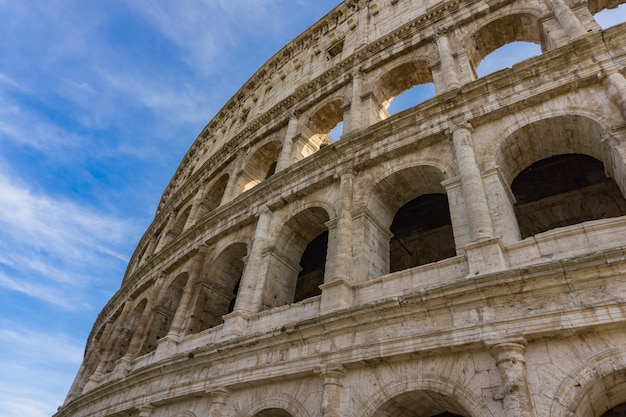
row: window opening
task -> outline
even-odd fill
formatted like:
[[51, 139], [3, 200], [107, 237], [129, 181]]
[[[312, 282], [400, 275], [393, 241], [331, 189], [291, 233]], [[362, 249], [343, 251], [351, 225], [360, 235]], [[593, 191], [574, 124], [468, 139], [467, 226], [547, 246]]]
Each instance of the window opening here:
[[301, 258], [300, 265], [302, 269], [299, 273], [297, 280], [294, 302], [298, 302], [308, 298], [316, 296], [321, 294], [319, 287], [324, 281], [324, 277], [326, 260], [328, 243], [328, 231], [324, 231], [310, 242], [307, 246]]
[[340, 139], [341, 136], [343, 131], [343, 121], [340, 121], [335, 127], [331, 129], [327, 136], [329, 141], [333, 143]]
[[606, 29], [613, 26], [626, 22], [626, 4], [623, 3], [613, 8], [605, 8], [594, 15], [595, 20], [599, 24], [602, 29]]
[[510, 68], [515, 64], [533, 56], [541, 55], [541, 49], [540, 45], [530, 42], [525, 42], [520, 41], [509, 43], [497, 49], [486, 56], [479, 64], [476, 71], [478, 76], [482, 77], [502, 69]]
[[414, 107], [430, 98], [435, 97], [435, 88], [433, 83], [427, 83], [423, 84], [420, 84], [406, 90], [404, 92], [392, 99], [387, 110], [390, 115], [395, 114], [407, 109]]
[[422, 265], [455, 256], [456, 252], [447, 196], [443, 194], [426, 194], [413, 199], [400, 208], [396, 214], [390, 228], [393, 235], [390, 242], [390, 273]]
[[534, 163], [521, 172], [512, 183], [511, 188], [516, 199], [515, 210], [522, 239], [527, 237], [556, 228], [598, 219], [622, 216], [626, 213], [626, 203], [615, 181], [605, 175], [603, 163], [595, 158], [579, 154], [564, 154], [547, 158]]

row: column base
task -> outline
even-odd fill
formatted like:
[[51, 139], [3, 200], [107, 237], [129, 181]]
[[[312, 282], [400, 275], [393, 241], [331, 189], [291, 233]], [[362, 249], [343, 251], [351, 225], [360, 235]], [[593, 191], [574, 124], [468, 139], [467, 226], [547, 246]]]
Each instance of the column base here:
[[176, 353], [179, 340], [179, 338], [177, 335], [169, 334], [159, 340], [157, 344], [157, 348], [155, 354], [155, 360], [159, 361]]
[[346, 280], [342, 278], [338, 279], [335, 279], [328, 283], [320, 285], [322, 291], [321, 298], [321, 310], [325, 312], [347, 308], [352, 305], [353, 292], [352, 285]]
[[223, 316], [224, 323], [221, 340], [226, 340], [243, 335], [247, 331], [248, 327], [248, 323], [250, 316], [248, 312], [237, 310]]
[[473, 276], [500, 271], [504, 270], [508, 268], [508, 261], [506, 251], [500, 238], [493, 238], [467, 244], [463, 249], [466, 253], [468, 263], [469, 277]]

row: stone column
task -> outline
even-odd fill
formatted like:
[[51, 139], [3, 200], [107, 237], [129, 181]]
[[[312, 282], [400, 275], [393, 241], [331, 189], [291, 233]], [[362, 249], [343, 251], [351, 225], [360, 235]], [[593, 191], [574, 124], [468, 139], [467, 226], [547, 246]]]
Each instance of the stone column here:
[[96, 369], [89, 379], [83, 391], [87, 391], [97, 386], [104, 374], [111, 371], [108, 366], [118, 341], [123, 330], [123, 326], [126, 322], [132, 310], [132, 303], [128, 300], [124, 305], [123, 309], [115, 323], [114, 327], [107, 341], [103, 350], [103, 353]]
[[203, 203], [203, 199], [204, 199], [207, 188], [207, 181], [203, 181], [198, 190], [195, 197], [188, 217], [186, 223], [183, 228], [183, 231], [189, 227], [194, 224], [197, 220], [198, 213], [201, 211], [200, 208]]
[[487, 198], [481, 173], [475, 157], [471, 132], [471, 126], [467, 123], [455, 126], [452, 134], [461, 185], [461, 194], [468, 224], [470, 243], [461, 248], [466, 252], [470, 276], [502, 270], [507, 267], [506, 252], [501, 240], [495, 237]]
[[232, 164], [233, 164], [232, 175], [229, 176], [228, 182], [222, 200], [224, 204], [231, 201], [237, 197], [239, 191], [238, 186], [243, 164], [245, 159], [246, 151], [245, 149], [238, 149], [235, 159]]
[[139, 412], [139, 417], [150, 417], [153, 413], [156, 407], [151, 405], [145, 405], [147, 406], [142, 406], [137, 409]]
[[343, 386], [342, 380], [346, 370], [340, 365], [331, 365], [325, 367], [321, 372], [323, 380], [323, 386], [321, 410], [321, 417], [342, 417], [344, 414], [341, 409], [341, 405]]
[[225, 409], [227, 400], [231, 393], [229, 389], [223, 388], [219, 388], [212, 391], [207, 391], [211, 400], [211, 403], [209, 411], [209, 417], [225, 417]]
[[294, 138], [297, 136], [298, 122], [299, 124], [298, 113], [294, 111], [290, 115], [286, 133], [284, 138], [282, 142], [282, 146], [275, 171], [278, 172], [283, 170], [290, 166], [294, 162], [293, 151], [293, 144]]
[[493, 237], [493, 230], [488, 205], [479, 167], [476, 161], [475, 157], [471, 132], [471, 125], [466, 123], [453, 127], [452, 136], [459, 173], [461, 181], [462, 193], [467, 213], [470, 230], [470, 235], [473, 242], [488, 239]]
[[362, 88], [362, 72], [358, 70], [351, 73], [352, 81], [352, 91], [350, 104], [344, 107], [344, 121], [343, 132], [348, 133], [361, 129], [362, 125], [362, 116], [361, 100]]
[[189, 305], [198, 280], [202, 272], [206, 257], [210, 247], [201, 244], [194, 258], [189, 277], [182, 294], [169, 330], [167, 336], [173, 337], [177, 339], [182, 335], [184, 329], [183, 329], [189, 309]]
[[619, 108], [624, 118], [626, 119], [626, 78], [616, 69], [613, 68], [609, 70], [605, 70], [606, 76], [604, 79], [604, 84], [608, 91], [610, 97]]
[[444, 82], [444, 87], [443, 91], [459, 88], [461, 85], [456, 68], [456, 64], [450, 49], [449, 41], [446, 29], [441, 29], [435, 35], [435, 39], [440, 59], [442, 75]]
[[526, 346], [522, 343], [510, 342], [494, 344], [490, 349], [490, 353], [494, 358], [500, 374], [503, 386], [504, 394], [504, 409], [506, 417], [536, 417], [536, 413], [528, 385], [526, 367], [524, 355], [526, 351]]
[[156, 246], [155, 253], [158, 252], [171, 240], [170, 231], [174, 226], [176, 221], [177, 214], [177, 210], [175, 209], [171, 211], [165, 226], [163, 229], [162, 235], [159, 237], [159, 241]]
[[190, 272], [184, 289], [179, 302], [167, 335], [158, 341], [157, 353], [156, 356], [163, 357], [168, 355], [184, 334], [184, 325], [189, 314], [190, 302], [198, 280], [202, 273], [204, 263], [209, 247], [205, 245], [201, 245], [194, 257]]
[[557, 20], [564, 30], [570, 40], [586, 34], [587, 32], [584, 26], [570, 7], [566, 4], [564, 0], [547, 0], [549, 7], [551, 7]]
[[340, 181], [340, 197], [337, 222], [336, 225], [335, 240], [332, 244], [333, 250], [331, 269], [327, 271], [328, 277], [321, 287], [322, 291], [322, 299], [321, 303], [325, 311], [336, 308], [348, 307], [351, 303], [352, 244], [352, 213], [353, 187], [354, 173], [350, 170], [342, 174]]
[[267, 246], [268, 242], [269, 227], [271, 219], [271, 211], [266, 205], [260, 212], [254, 236], [251, 247], [242, 277], [240, 286], [233, 311], [248, 314], [255, 313], [259, 311], [262, 298], [260, 293], [263, 291], [265, 275], [260, 273], [261, 261], [262, 255]]

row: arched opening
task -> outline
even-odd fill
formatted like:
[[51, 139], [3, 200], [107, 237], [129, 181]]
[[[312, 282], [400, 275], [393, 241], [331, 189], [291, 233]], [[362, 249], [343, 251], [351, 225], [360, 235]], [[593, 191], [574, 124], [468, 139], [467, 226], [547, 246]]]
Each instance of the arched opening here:
[[185, 286], [187, 282], [188, 276], [186, 272], [174, 279], [162, 296], [159, 302], [154, 308], [151, 320], [140, 354], [141, 355], [154, 351], [157, 346], [158, 340], [167, 335], [169, 330]]
[[198, 219], [211, 212], [220, 206], [229, 178], [229, 174], [224, 174], [213, 184], [204, 197], [200, 204], [198, 215], [197, 217]]
[[[468, 55], [471, 64], [475, 72], [483, 60], [493, 52], [505, 45], [515, 42], [527, 42], [540, 45], [542, 53], [546, 51], [546, 37], [540, 22], [536, 17], [530, 14], [516, 14], [503, 17], [487, 24], [480, 29], [469, 38], [467, 47]], [[526, 57], [523, 55], [519, 55], [520, 60]], [[507, 66], [511, 65], [515, 62], [508, 62]]]
[[425, 194], [413, 199], [400, 208], [395, 214], [390, 230], [393, 235], [390, 242], [390, 273], [422, 265], [455, 256], [456, 252], [447, 196], [443, 194]]
[[502, 46], [496, 50], [490, 53], [481, 61], [476, 70], [478, 77], [482, 77], [502, 69], [510, 68], [515, 64], [531, 57], [536, 56], [541, 54], [541, 47], [537, 44], [530, 42], [515, 41]]
[[302, 211], [287, 221], [279, 233], [274, 250], [269, 255], [268, 277], [264, 294], [263, 308], [267, 309], [302, 300], [319, 294], [317, 286], [322, 283], [325, 269], [328, 234], [326, 224], [329, 220], [328, 212], [320, 207], [312, 207]]
[[266, 409], [259, 412], [254, 415], [254, 417], [292, 417], [290, 413], [282, 409], [276, 408], [269, 408], [271, 409]]
[[394, 416], [419, 417], [470, 417], [470, 414], [460, 405], [456, 399], [446, 395], [432, 391], [421, 390], [407, 392], [396, 396], [387, 401], [374, 413], [373, 417]]
[[315, 112], [308, 120], [303, 127], [299, 140], [295, 143], [296, 147], [296, 160], [302, 159], [316, 152], [320, 149], [339, 139], [342, 132], [336, 129], [339, 125], [343, 126], [342, 122], [344, 118], [343, 104], [343, 100], [334, 100], [327, 103]]
[[319, 286], [323, 284], [324, 279], [328, 242], [328, 231], [324, 231], [309, 243], [303, 253], [299, 265], [301, 269], [298, 275], [294, 298], [294, 302], [298, 302], [321, 294]]
[[523, 238], [559, 227], [580, 223], [586, 221], [621, 216], [626, 214], [626, 202], [614, 180], [606, 176], [603, 163], [595, 158], [580, 154], [562, 154], [546, 158], [534, 163], [522, 171], [512, 183], [511, 188], [516, 199], [515, 210], [522, 239]]
[[601, 417], [626, 417], [626, 403], [622, 403], [612, 408], [603, 414], [602, 415]]
[[188, 218], [191, 211], [191, 206], [189, 206], [183, 211], [179, 214], [177, 215], [176, 220], [174, 225], [170, 231], [171, 235], [176, 236], [180, 235], [180, 234], [183, 230]]
[[113, 352], [106, 366], [106, 372], [112, 372], [115, 366], [115, 362], [121, 358], [126, 354], [132, 338], [138, 326], [148, 301], [144, 298], [135, 308], [125, 323], [116, 323], [123, 328], [120, 331], [118, 340], [115, 344]]
[[[456, 255], [456, 251], [447, 196], [446, 192], [441, 183], [445, 178], [437, 168], [430, 166], [419, 166], [400, 170], [381, 180], [374, 188], [368, 203], [368, 207], [374, 218], [368, 233], [374, 236], [372, 246], [377, 249], [372, 251], [369, 257], [371, 262], [379, 267], [379, 274], [385, 274], [445, 259]], [[383, 232], [387, 229], [388, 233]]]
[[211, 264], [206, 276], [201, 279], [195, 291], [196, 296], [187, 330], [187, 334], [193, 334], [214, 327], [224, 322], [222, 316], [232, 312], [233, 307], [244, 268], [244, 259], [247, 253], [247, 246], [242, 243], [235, 243], [223, 250]]
[[435, 93], [432, 74], [428, 66], [427, 62], [419, 60], [402, 64], [385, 73], [380, 79], [378, 83], [378, 89], [382, 106], [388, 116], [417, 105], [429, 98], [433, 97]]
[[275, 170], [281, 147], [281, 143], [278, 141], [272, 141], [262, 146], [251, 156], [243, 170], [241, 180], [241, 187], [244, 192], [273, 175]]
[[590, 11], [594, 16], [595, 20], [602, 29], [606, 29], [612, 26], [626, 22], [626, 4], [624, 1], [610, 0], [588, 0], [588, 6]]

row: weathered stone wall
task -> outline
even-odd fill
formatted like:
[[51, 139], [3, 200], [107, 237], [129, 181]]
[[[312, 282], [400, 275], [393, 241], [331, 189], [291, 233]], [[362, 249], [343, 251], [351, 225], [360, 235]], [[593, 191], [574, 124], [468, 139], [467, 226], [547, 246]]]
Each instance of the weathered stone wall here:
[[[84, 361], [59, 416], [239, 416], [243, 417], [358, 416], [597, 416], [626, 401], [626, 279], [626, 199], [626, 78], [626, 25], [600, 30], [592, 14], [614, 4], [523, 0], [475, 1], [347, 0], [281, 50], [250, 79], [206, 127], [186, 155], [163, 196], [154, 221], [136, 248], [120, 289], [99, 315], [88, 341]], [[480, 79], [475, 68], [492, 51], [511, 41], [539, 43], [544, 53]], [[398, 114], [389, 115], [387, 107], [396, 96], [415, 85], [433, 82], [437, 96]], [[425, 218], [437, 215], [421, 207], [434, 194], [449, 217], [452, 239], [428, 229]], [[559, 157], [580, 161], [583, 154], [603, 169], [581, 172], [558, 171], [550, 158]], [[530, 178], [522, 190], [544, 189], [550, 196], [527, 203], [511, 184], [519, 178]], [[327, 135], [341, 121], [344, 132], [336, 142]], [[318, 276], [324, 271], [320, 291], [303, 281]], [[420, 243], [446, 255], [419, 255]]]

